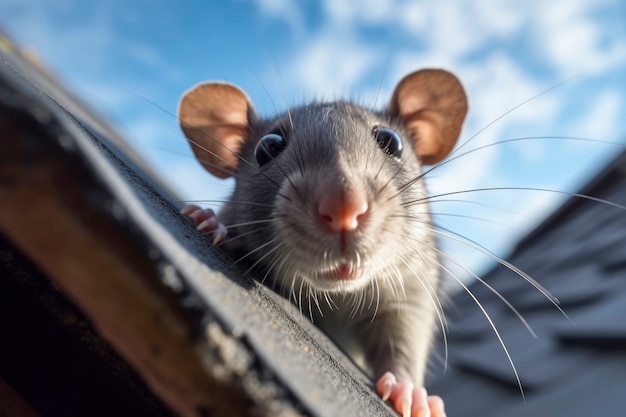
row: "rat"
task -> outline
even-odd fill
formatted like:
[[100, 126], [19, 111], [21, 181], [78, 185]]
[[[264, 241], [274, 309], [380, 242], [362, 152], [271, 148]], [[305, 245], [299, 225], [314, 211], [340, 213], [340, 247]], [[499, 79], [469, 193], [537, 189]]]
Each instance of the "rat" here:
[[198, 161], [210, 173], [220, 178], [235, 177], [234, 193], [218, 213], [189, 204], [180, 211], [193, 219], [199, 231], [207, 233], [234, 259], [247, 262], [261, 280], [267, 281], [302, 308], [308, 306], [311, 319], [373, 377], [378, 394], [403, 416], [445, 417], [443, 400], [423, 388], [430, 348], [442, 319], [439, 258], [423, 178], [424, 165], [436, 165], [451, 152], [459, 136], [468, 106], [464, 87], [452, 73], [438, 69], [422, 69], [409, 74], [398, 83], [385, 110], [373, 111], [349, 101], [311, 102], [264, 119], [258, 116], [247, 94], [233, 84], [214, 82], [197, 85], [182, 96], [178, 111], [179, 123]]

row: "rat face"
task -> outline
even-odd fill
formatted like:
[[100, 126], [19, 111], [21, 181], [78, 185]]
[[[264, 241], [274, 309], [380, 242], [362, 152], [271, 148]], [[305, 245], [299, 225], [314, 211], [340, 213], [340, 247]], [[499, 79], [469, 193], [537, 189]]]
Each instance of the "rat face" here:
[[[354, 291], [371, 283], [374, 277], [393, 280], [398, 259], [415, 256], [414, 248], [432, 246], [428, 212], [425, 204], [410, 204], [425, 197], [424, 186], [419, 178], [420, 168], [411, 139], [401, 124], [348, 102], [309, 105], [291, 110], [290, 115], [282, 115], [265, 124], [257, 134], [258, 140], [243, 150], [242, 156], [253, 163], [240, 168], [240, 175], [253, 180], [238, 182], [235, 199], [244, 198], [263, 202], [264, 206], [246, 210], [246, 227], [240, 228], [252, 245], [246, 250], [257, 251], [265, 270], [280, 278], [285, 286], [298, 288], [304, 282], [315, 289], [335, 292]], [[259, 228], [259, 220], [268, 221]]]
[[203, 84], [184, 95], [179, 111], [181, 126], [199, 160], [207, 170], [220, 177], [236, 175], [237, 181], [234, 196], [220, 214], [220, 220], [231, 227], [230, 250], [255, 266], [262, 266], [266, 277], [271, 273], [283, 286], [297, 288], [306, 283], [314, 289], [334, 292], [351, 291], [367, 286], [376, 276], [391, 280], [402, 275], [399, 268], [410, 267], [408, 260], [433, 246], [424, 188], [420, 176], [420, 162], [433, 164], [445, 157], [456, 142], [467, 107], [464, 89], [452, 74], [439, 70], [422, 70], [409, 75], [399, 83], [385, 112], [378, 114], [346, 102], [307, 104], [268, 120], [258, 119], [247, 96], [236, 87], [226, 84]]

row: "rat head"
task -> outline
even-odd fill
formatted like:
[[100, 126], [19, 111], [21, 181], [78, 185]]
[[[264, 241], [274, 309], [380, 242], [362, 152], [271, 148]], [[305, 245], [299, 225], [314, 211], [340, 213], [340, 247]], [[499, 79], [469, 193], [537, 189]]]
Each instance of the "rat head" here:
[[362, 288], [377, 279], [394, 279], [411, 260], [426, 252], [432, 253], [434, 242], [423, 183], [420, 178], [422, 164], [435, 164], [447, 156], [456, 142], [468, 107], [462, 86], [452, 74], [441, 70], [421, 70], [408, 75], [396, 87], [387, 109], [382, 113], [365, 109], [349, 102], [314, 103], [297, 107], [269, 119], [258, 119], [248, 98], [239, 88], [228, 84], [212, 83], [199, 85], [184, 95], [179, 110], [181, 126], [197, 158], [208, 171], [221, 178], [233, 175], [237, 178], [234, 196], [219, 217], [227, 224], [238, 224], [231, 243], [240, 254], [263, 266], [285, 285], [297, 288], [303, 282], [319, 290], [344, 291]]

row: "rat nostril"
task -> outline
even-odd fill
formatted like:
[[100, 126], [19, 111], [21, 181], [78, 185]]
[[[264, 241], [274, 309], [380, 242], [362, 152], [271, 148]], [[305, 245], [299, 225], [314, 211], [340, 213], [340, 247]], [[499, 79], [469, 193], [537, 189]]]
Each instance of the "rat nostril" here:
[[334, 196], [328, 195], [322, 198], [318, 205], [318, 213], [320, 221], [329, 229], [334, 232], [340, 232], [353, 231], [357, 229], [367, 217], [368, 207], [367, 201], [361, 195], [342, 196], [338, 198]]
[[320, 216], [323, 222], [327, 224], [332, 224], [334, 221], [333, 217], [330, 215], [320, 213]]

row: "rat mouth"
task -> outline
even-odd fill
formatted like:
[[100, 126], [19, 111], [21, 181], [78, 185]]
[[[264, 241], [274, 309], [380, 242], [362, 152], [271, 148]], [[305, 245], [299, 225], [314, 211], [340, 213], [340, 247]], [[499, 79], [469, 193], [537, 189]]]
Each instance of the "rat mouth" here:
[[325, 279], [333, 281], [350, 281], [354, 280], [358, 278], [362, 275], [360, 268], [353, 264], [349, 263], [341, 263], [336, 267], [329, 270], [326, 270], [321, 273], [321, 276]]
[[366, 273], [367, 269], [364, 264], [342, 260], [339, 263], [327, 266], [327, 268], [301, 276], [308, 281], [311, 286], [321, 291], [338, 292], [353, 292], [364, 286], [369, 280], [369, 274]]

